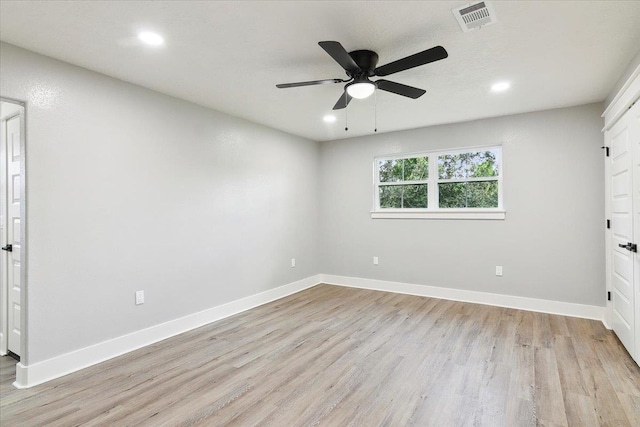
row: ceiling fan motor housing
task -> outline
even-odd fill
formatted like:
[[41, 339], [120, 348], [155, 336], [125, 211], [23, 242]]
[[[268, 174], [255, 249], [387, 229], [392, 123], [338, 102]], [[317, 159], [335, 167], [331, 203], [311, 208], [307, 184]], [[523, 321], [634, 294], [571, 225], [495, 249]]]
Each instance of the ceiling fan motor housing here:
[[346, 73], [355, 79], [366, 77], [370, 77], [374, 75], [375, 69], [377, 65], [379, 58], [377, 53], [369, 50], [358, 50], [349, 52], [349, 56], [351, 56], [360, 69], [360, 71], [353, 73]]

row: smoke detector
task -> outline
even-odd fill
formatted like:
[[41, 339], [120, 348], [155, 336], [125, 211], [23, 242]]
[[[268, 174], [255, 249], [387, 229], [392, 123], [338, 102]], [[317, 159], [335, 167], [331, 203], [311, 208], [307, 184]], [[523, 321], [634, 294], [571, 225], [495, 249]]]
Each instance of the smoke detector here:
[[482, 1], [480, 2], [472, 3], [462, 7], [453, 9], [452, 11], [462, 30], [466, 32], [477, 29], [483, 26], [497, 22], [497, 19], [491, 3], [487, 1]]

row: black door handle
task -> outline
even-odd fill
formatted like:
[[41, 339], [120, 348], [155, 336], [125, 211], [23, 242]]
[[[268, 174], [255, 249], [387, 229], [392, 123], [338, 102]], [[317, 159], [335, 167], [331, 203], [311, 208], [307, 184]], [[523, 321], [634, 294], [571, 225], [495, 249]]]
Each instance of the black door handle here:
[[13, 251], [12, 244], [7, 244], [7, 245], [1, 248], [1, 249], [6, 251], [11, 252]]
[[637, 252], [637, 244], [634, 244], [630, 242], [629, 241], [626, 245], [624, 244], [618, 244], [619, 247], [626, 249], [631, 252]]

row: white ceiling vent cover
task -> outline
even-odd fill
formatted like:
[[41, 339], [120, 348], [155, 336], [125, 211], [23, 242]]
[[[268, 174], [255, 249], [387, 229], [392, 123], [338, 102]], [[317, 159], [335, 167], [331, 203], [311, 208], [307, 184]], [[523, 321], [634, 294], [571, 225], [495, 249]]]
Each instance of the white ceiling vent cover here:
[[462, 7], [454, 9], [452, 11], [462, 30], [466, 32], [479, 28], [483, 26], [497, 22], [497, 19], [491, 3], [487, 1], [482, 1], [480, 2], [473, 3]]

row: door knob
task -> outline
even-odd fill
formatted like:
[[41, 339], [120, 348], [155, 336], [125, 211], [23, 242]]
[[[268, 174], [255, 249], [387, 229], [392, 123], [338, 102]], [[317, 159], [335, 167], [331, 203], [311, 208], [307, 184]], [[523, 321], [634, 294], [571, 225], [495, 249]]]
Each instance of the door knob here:
[[1, 249], [6, 251], [11, 252], [13, 251], [12, 244], [7, 244], [7, 245], [1, 248]]

